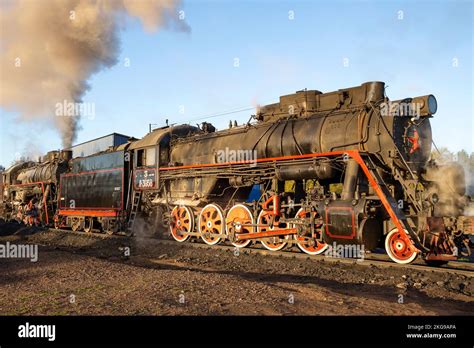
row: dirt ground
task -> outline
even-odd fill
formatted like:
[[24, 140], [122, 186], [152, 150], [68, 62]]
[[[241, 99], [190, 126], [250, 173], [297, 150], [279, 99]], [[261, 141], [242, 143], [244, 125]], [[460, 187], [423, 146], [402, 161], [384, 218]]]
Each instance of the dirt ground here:
[[369, 266], [319, 260], [307, 260], [241, 253], [237, 255], [231, 250], [213, 250], [193, 248], [185, 244], [164, 245], [154, 241], [119, 238], [104, 239], [73, 234], [14, 228], [0, 224], [0, 245], [7, 242], [40, 244], [38, 262], [22, 259], [0, 259], [0, 315], [263, 315], [472, 315], [474, 306], [472, 276], [413, 270], [406, 268]]

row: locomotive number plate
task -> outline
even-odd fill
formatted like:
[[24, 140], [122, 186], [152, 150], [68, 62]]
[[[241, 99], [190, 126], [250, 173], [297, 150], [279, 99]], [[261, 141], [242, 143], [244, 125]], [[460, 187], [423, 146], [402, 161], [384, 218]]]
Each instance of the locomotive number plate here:
[[148, 189], [152, 189], [156, 187], [156, 170], [154, 169], [148, 169], [144, 170], [139, 170], [135, 171], [134, 176], [134, 183], [135, 189], [144, 190]]

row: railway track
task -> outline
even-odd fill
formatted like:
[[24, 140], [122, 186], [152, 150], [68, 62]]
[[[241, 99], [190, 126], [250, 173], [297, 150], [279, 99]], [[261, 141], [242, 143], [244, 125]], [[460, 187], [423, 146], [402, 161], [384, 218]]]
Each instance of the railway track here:
[[[223, 250], [229, 252], [247, 254], [247, 255], [256, 254], [272, 257], [283, 257], [297, 259], [330, 262], [337, 262], [347, 264], [355, 264], [363, 266], [375, 266], [383, 268], [391, 267], [400, 268], [404, 268], [426, 272], [454, 273], [472, 277], [474, 276], [474, 263], [470, 262], [449, 262], [442, 266], [434, 266], [426, 265], [423, 260], [417, 260], [411, 264], [405, 265], [396, 263], [390, 260], [388, 255], [371, 253], [364, 256], [364, 259], [354, 259], [329, 257], [322, 255], [309, 255], [304, 253], [289, 250], [285, 251], [271, 251], [254, 246], [250, 246], [245, 248], [238, 248], [228, 245], [215, 245], [211, 246], [195, 240], [179, 243], [173, 240], [167, 240], [154, 237], [132, 237], [136, 240], [146, 241], [148, 245], [167, 245], [214, 250]], [[75, 232], [70, 230], [58, 229], [49, 229], [50, 232], [61, 232], [88, 238], [105, 239], [112, 239], [131, 240], [132, 238], [124, 235], [109, 235], [101, 233], [95, 233]]]

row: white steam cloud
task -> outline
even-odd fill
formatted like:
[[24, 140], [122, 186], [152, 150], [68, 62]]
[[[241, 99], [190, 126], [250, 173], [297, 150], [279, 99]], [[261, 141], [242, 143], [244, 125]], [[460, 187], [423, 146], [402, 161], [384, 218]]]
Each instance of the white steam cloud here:
[[190, 31], [185, 21], [180, 18], [180, 2], [173, 0], [50, 0], [46, 1], [26, 0], [11, 1], [5, 0], [0, 3], [0, 106], [8, 110], [19, 112], [21, 119], [39, 122], [46, 119], [52, 120], [60, 131], [64, 147], [70, 147], [75, 139], [78, 128], [79, 117], [73, 116], [55, 117], [55, 105], [66, 100], [72, 103], [81, 103], [85, 93], [90, 87], [87, 81], [95, 73], [117, 63], [120, 45], [118, 34], [120, 29], [125, 27], [129, 18], [138, 18], [146, 30], [151, 32], [163, 28], [171, 28], [181, 31]]

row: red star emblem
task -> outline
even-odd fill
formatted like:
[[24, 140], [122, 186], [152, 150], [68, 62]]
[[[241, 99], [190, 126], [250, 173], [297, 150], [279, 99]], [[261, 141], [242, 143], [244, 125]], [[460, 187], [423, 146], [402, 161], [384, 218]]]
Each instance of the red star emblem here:
[[415, 129], [412, 137], [407, 137], [408, 140], [412, 145], [410, 149], [410, 154], [411, 154], [417, 150], [419, 147], [420, 149], [419, 136], [418, 131]]

